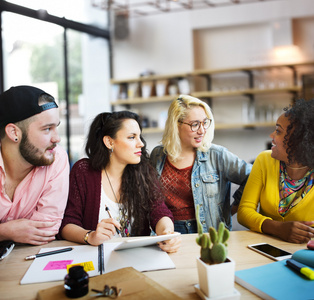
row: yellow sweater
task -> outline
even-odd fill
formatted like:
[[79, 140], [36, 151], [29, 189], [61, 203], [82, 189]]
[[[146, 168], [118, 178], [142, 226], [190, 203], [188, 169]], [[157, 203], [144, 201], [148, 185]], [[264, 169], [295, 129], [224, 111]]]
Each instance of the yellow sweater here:
[[[279, 199], [279, 183], [280, 161], [272, 158], [270, 149], [259, 154], [254, 163], [243, 193], [238, 211], [238, 222], [244, 226], [254, 231], [262, 232], [261, 227], [264, 220], [269, 219], [280, 221], [314, 221], [314, 193], [313, 188], [308, 192], [304, 198], [283, 217], [278, 213]], [[260, 203], [260, 210], [258, 214], [257, 210]]]

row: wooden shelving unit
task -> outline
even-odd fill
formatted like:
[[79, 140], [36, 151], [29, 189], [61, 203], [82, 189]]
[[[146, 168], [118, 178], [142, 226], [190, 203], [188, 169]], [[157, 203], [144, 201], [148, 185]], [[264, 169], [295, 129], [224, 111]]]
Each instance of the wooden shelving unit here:
[[[260, 128], [265, 127], [263, 128], [269, 127], [273, 127], [275, 126], [275, 122], [262, 122], [264, 123], [259, 122], [256, 122], [252, 123], [221, 123], [215, 124], [215, 130], [220, 130], [243, 129], [253, 129], [258, 127]], [[144, 134], [163, 133], [164, 129], [162, 128], [155, 127], [153, 128], [143, 128], [143, 132]]]
[[[126, 90], [129, 84], [136, 83], [140, 86], [145, 82], [153, 82], [153, 84], [161, 80], [175, 80], [188, 79], [198, 77], [205, 77], [207, 84], [207, 90], [193, 91], [189, 94], [198, 98], [210, 100], [214, 98], [231, 97], [237, 97], [241, 96], [248, 97], [251, 103], [254, 103], [255, 96], [262, 95], [268, 95], [282, 93], [287, 93], [292, 94], [294, 98], [301, 92], [302, 88], [298, 84], [298, 75], [297, 71], [298, 67], [307, 66], [314, 66], [314, 61], [300, 63], [257, 66], [224, 69], [206, 70], [196, 70], [192, 72], [163, 75], [155, 75], [129, 79], [111, 79], [111, 85], [118, 85], [119, 89], [122, 85]], [[289, 68], [292, 72], [291, 84], [289, 86], [269, 88], [258, 88], [254, 86], [254, 72], [265, 70], [277, 69], [280, 68]], [[239, 72], [246, 74], [249, 88], [220, 91], [212, 90], [211, 85], [212, 84], [211, 80], [213, 75], [220, 74], [234, 73]], [[153, 96], [145, 98], [141, 97], [136, 97], [128, 99], [122, 99], [118, 97], [115, 101], [111, 101], [112, 109], [116, 106], [126, 106], [127, 108], [131, 106], [147, 105], [155, 103], [170, 102], [180, 94], [175, 95]], [[274, 126], [274, 122], [262, 123], [216, 124], [215, 127], [218, 130], [238, 128], [250, 128]], [[163, 129], [159, 128], [144, 128], [143, 132], [146, 134], [163, 132]]]
[[138, 97], [130, 99], [123, 99], [112, 102], [111, 101], [111, 105], [115, 106], [118, 105], [126, 105], [145, 104], [152, 103], [169, 102], [167, 101], [171, 102], [177, 95], [165, 95], [167, 96], [157, 97], [158, 96], [146, 98]]

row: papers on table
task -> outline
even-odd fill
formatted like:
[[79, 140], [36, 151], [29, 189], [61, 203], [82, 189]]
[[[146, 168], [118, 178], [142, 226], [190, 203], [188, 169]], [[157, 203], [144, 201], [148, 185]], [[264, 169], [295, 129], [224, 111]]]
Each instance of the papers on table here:
[[[107, 242], [103, 244], [104, 258], [103, 264], [104, 266], [104, 274], [125, 267], [132, 267], [140, 272], [175, 268], [175, 265], [167, 253], [163, 251], [156, 245], [144, 247], [140, 246], [134, 247], [135, 244], [142, 245], [148, 238], [150, 243], [155, 244], [157, 239], [154, 237], [145, 237], [141, 238], [133, 238], [139, 240], [135, 243], [129, 242], [115, 242], [117, 243]], [[60, 253], [53, 255], [36, 258], [31, 265], [19, 284], [25, 284], [43, 282], [63, 280], [67, 273], [67, 269], [68, 265], [78, 264], [82, 264], [89, 275], [91, 277], [101, 274], [99, 267], [99, 247], [85, 245], [80, 246], [74, 246], [72, 251]], [[60, 249], [66, 247], [58, 247], [56, 248], [42, 248], [39, 253]], [[132, 248], [117, 251], [113, 251], [118, 247], [127, 247], [126, 245], [132, 246]]]

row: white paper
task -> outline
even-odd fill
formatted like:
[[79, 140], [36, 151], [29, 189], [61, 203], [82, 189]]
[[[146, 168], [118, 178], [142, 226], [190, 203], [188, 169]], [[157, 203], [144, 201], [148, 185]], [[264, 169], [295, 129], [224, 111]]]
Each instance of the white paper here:
[[[48, 270], [44, 270], [48, 264], [54, 266], [62, 265], [65, 261], [69, 261], [73, 264], [92, 262], [94, 270], [88, 272], [89, 276], [92, 277], [100, 274], [98, 270], [98, 247], [86, 245], [74, 246], [72, 251], [36, 258], [33, 262], [20, 282], [20, 284], [25, 284], [64, 280], [64, 277], [68, 274], [66, 268], [60, 269], [52, 268]], [[107, 273], [125, 267], [132, 267], [141, 272], [148, 271], [175, 268], [175, 265], [167, 253], [163, 251], [157, 246], [139, 247], [116, 251], [113, 250], [122, 243], [121, 242], [111, 243], [104, 243], [105, 273]], [[54, 248], [42, 248], [39, 253], [60, 249], [66, 247], [56, 247]], [[152, 237], [146, 237], [147, 240]]]

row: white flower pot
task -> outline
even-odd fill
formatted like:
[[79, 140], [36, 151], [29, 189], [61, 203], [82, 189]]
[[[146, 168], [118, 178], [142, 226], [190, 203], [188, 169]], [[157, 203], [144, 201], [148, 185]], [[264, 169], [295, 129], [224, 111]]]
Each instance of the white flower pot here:
[[220, 264], [216, 264], [210, 265], [205, 263], [199, 258], [197, 258], [197, 264], [199, 280], [199, 285], [202, 292], [209, 298], [222, 296], [226, 295], [230, 295], [234, 292], [235, 270], [235, 263], [231, 258], [227, 258], [226, 262]]

